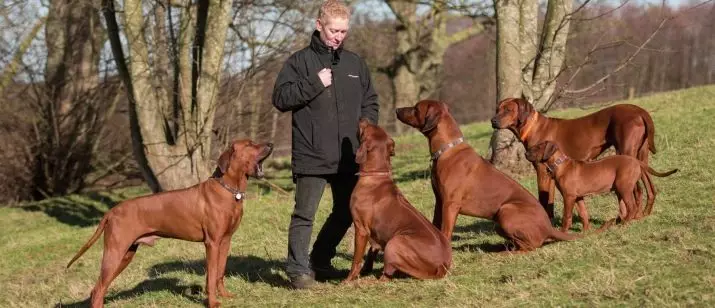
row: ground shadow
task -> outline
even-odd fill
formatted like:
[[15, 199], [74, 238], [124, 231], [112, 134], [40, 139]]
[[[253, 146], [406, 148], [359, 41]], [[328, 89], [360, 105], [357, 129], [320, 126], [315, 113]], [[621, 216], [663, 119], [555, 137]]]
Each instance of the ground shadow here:
[[[483, 219], [477, 219], [474, 223], [467, 225], [459, 225], [455, 226], [453, 232], [456, 233], [470, 232], [473, 233], [494, 233], [496, 229], [497, 225], [495, 222], [489, 220]], [[454, 236], [453, 239], [454, 241]]]
[[[569, 230], [571, 232], [577, 231], [578, 232], [583, 232], [583, 224], [581, 218], [575, 215], [572, 220], [572, 224]], [[600, 218], [589, 218], [589, 222], [591, 223], [591, 228], [596, 229], [600, 227], [610, 219], [605, 220]], [[561, 217], [557, 217], [554, 222], [554, 228], [561, 229], [559, 228], [563, 225], [563, 221]]]
[[[180, 284], [180, 280], [176, 278], [158, 278], [156, 279], [149, 279], [140, 283], [130, 290], [125, 290], [105, 298], [105, 302], [108, 302], [120, 299], [131, 298], [140, 296], [145, 293], [168, 291], [174, 294], [178, 294], [196, 303], [202, 303], [205, 301], [205, 297], [202, 293], [202, 287], [196, 284], [190, 285], [184, 285]], [[58, 303], [54, 308], [61, 308], [68, 307], [73, 308], [86, 307], [90, 307], [90, 297], [85, 300], [78, 302], [66, 304], [62, 303]]]
[[42, 211], [47, 215], [56, 219], [58, 222], [72, 226], [85, 227], [96, 225], [105, 213], [106, 209], [115, 206], [118, 202], [96, 192], [91, 192], [82, 196], [90, 200], [84, 201], [80, 198], [72, 199], [65, 197], [36, 202], [19, 206], [23, 210], [31, 212], [35, 212]]
[[453, 251], [468, 252], [477, 252], [494, 253], [503, 252], [509, 250], [510, 244], [506, 242], [500, 243], [494, 243], [484, 242], [486, 243], [474, 244], [466, 244], [455, 247], [453, 247]]
[[[253, 283], [258, 282], [263, 282], [272, 286], [283, 287], [288, 286], [288, 282], [282, 277], [275, 272], [283, 270], [283, 262], [278, 260], [267, 260], [254, 256], [229, 256], [226, 267], [226, 277], [239, 276], [245, 280]], [[205, 259], [188, 261], [179, 261], [179, 260], [162, 263], [152, 266], [148, 271], [149, 277], [158, 277], [166, 273], [175, 272], [186, 272], [202, 276], [205, 276]]]

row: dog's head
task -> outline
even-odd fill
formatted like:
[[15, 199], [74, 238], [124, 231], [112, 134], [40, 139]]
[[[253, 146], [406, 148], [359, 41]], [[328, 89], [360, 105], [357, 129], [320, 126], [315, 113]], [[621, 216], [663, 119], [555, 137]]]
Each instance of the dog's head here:
[[361, 119], [359, 123], [359, 136], [360, 144], [356, 156], [356, 162], [362, 166], [366, 165], [372, 170], [390, 168], [390, 158], [395, 155], [395, 142], [382, 128], [376, 125], [372, 124], [366, 119]]
[[549, 161], [550, 158], [554, 157], [554, 154], [560, 153], [558, 146], [556, 144], [549, 141], [545, 141], [528, 148], [525, 154], [526, 159], [534, 163], [540, 163]]
[[267, 143], [259, 144], [247, 139], [233, 141], [231, 145], [221, 154], [218, 160], [218, 169], [223, 174], [236, 177], [243, 175], [247, 177], [262, 178], [264, 174], [262, 163], [272, 152], [273, 148], [273, 143]]
[[508, 98], [499, 102], [497, 108], [495, 116], [491, 120], [492, 127], [496, 129], [514, 129], [524, 125], [531, 114], [535, 112], [533, 107], [525, 98]]
[[396, 111], [397, 118], [402, 122], [421, 131], [424, 135], [428, 135], [436, 129], [443, 117], [451, 117], [447, 104], [439, 101], [431, 100], [422, 100], [412, 107], [408, 107], [398, 108]]

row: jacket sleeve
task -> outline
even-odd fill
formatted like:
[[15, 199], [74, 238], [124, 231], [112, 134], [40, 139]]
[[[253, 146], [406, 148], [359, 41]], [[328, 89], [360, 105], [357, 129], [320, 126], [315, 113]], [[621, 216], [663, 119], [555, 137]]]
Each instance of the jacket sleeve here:
[[363, 81], [363, 100], [361, 110], [361, 118], [367, 118], [371, 123], [376, 124], [378, 123], [379, 113], [379, 107], [378, 96], [373, 85], [372, 79], [368, 68], [366, 63], [361, 59], [362, 66], [362, 70], [361, 75], [366, 77]]
[[309, 76], [302, 76], [297, 68], [297, 56], [293, 54], [285, 63], [276, 80], [272, 97], [272, 103], [279, 111], [284, 112], [294, 110], [306, 105], [325, 89], [324, 85], [316, 73]]

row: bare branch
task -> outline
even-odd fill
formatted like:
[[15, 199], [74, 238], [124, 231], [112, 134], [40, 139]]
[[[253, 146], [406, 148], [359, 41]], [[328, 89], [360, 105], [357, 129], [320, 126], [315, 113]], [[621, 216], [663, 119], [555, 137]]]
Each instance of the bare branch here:
[[655, 36], [670, 19], [671, 18], [666, 18], [661, 21], [659, 25], [643, 43], [624, 61], [613, 70], [600, 78], [590, 85], [587, 86], [580, 89], [572, 90], [566, 90], [563, 92], [570, 94], [576, 94], [583, 93], [589, 91], [598, 85], [604, 82], [613, 75], [625, 68], [643, 49]]

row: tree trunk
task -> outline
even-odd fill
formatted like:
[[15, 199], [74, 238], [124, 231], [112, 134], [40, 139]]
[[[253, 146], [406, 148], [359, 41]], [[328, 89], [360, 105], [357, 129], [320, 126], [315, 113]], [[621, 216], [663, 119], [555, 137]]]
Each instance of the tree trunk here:
[[[520, 97], [522, 93], [522, 63], [531, 62], [522, 58], [522, 52], [529, 53], [529, 48], [522, 49], [520, 37], [526, 34], [535, 32], [534, 30], [526, 27], [534, 23], [521, 25], [520, 3], [513, 0], [495, 0], [495, 8], [497, 19], [497, 95], [498, 101], [510, 97]], [[509, 130], [495, 130], [490, 141], [491, 162], [501, 170], [513, 173], [518, 173], [530, 167], [524, 158], [524, 147]]]
[[569, 31], [570, 21], [568, 14], [571, 13], [573, 2], [572, 0], [549, 0], [542, 33], [540, 46], [535, 66], [533, 79], [533, 89], [534, 97], [531, 101], [535, 109], [541, 111], [545, 111], [551, 103], [556, 86], [558, 76], [561, 72], [566, 53], [566, 45]]
[[[450, 45], [464, 40], [483, 31], [483, 27], [479, 22], [469, 27], [451, 34], [447, 32], [447, 24], [448, 20], [446, 5], [443, 1], [434, 1], [429, 13], [421, 16], [417, 14], [417, 1], [385, 1], [397, 18], [396, 34], [397, 44], [393, 60], [386, 70], [393, 86], [393, 100], [391, 109], [412, 106], [420, 100], [431, 97], [438, 91], [442, 77], [442, 65], [445, 52]], [[403, 133], [408, 127], [396, 120], [395, 129], [397, 134]], [[388, 110], [390, 115], [395, 110]]]
[[[565, 57], [567, 38], [570, 22], [568, 15], [572, 9], [572, 0], [549, 0], [541, 37], [537, 49], [536, 40], [538, 29], [538, 2], [534, 0], [495, 0], [495, 9], [497, 16], [497, 89], [499, 102], [504, 98], [525, 96], [538, 111], [544, 111], [551, 105], [558, 77], [561, 72]], [[530, 164], [525, 159], [523, 146], [512, 133], [498, 129], [493, 135], [490, 144], [491, 160], [498, 168], [512, 172], [518, 172], [528, 169]]]
[[[195, 5], [182, 8], [178, 37], [171, 41], [174, 64], [174, 91], [167, 93], [165, 85], [167, 62], [160, 59], [169, 51], [161, 45], [166, 41], [165, 29], [158, 23], [154, 29], [156, 47], [148, 48], [141, 0], [125, 0], [124, 5], [124, 20], [129, 58], [129, 69], [119, 71], [127, 90], [130, 103], [130, 120], [135, 159], [139, 162], [144, 176], [153, 191], [178, 189], [195, 184], [209, 176], [212, 170], [209, 166], [211, 143], [211, 135], [220, 81], [224, 45], [228, 24], [231, 1], [200, 1]], [[119, 68], [124, 60], [119, 39], [119, 33], [115, 31], [109, 34], [113, 44], [113, 52]], [[106, 16], [108, 25], [116, 23], [113, 9]], [[155, 14], [155, 20], [160, 23], [164, 22], [162, 10]], [[154, 52], [154, 62], [150, 62], [149, 49]], [[112, 0], [105, 0], [105, 5], [110, 4]]]
[[93, 150], [98, 139], [104, 118], [94, 92], [98, 85], [98, 67], [101, 47], [104, 39], [101, 33], [101, 27], [98, 16], [91, 1], [72, 1], [52, 0], [46, 21], [46, 32], [47, 60], [45, 70], [45, 95], [39, 99], [39, 113], [35, 127], [36, 138], [33, 150], [34, 160], [33, 197], [37, 199], [79, 191], [84, 187], [86, 177], [92, 170]]

